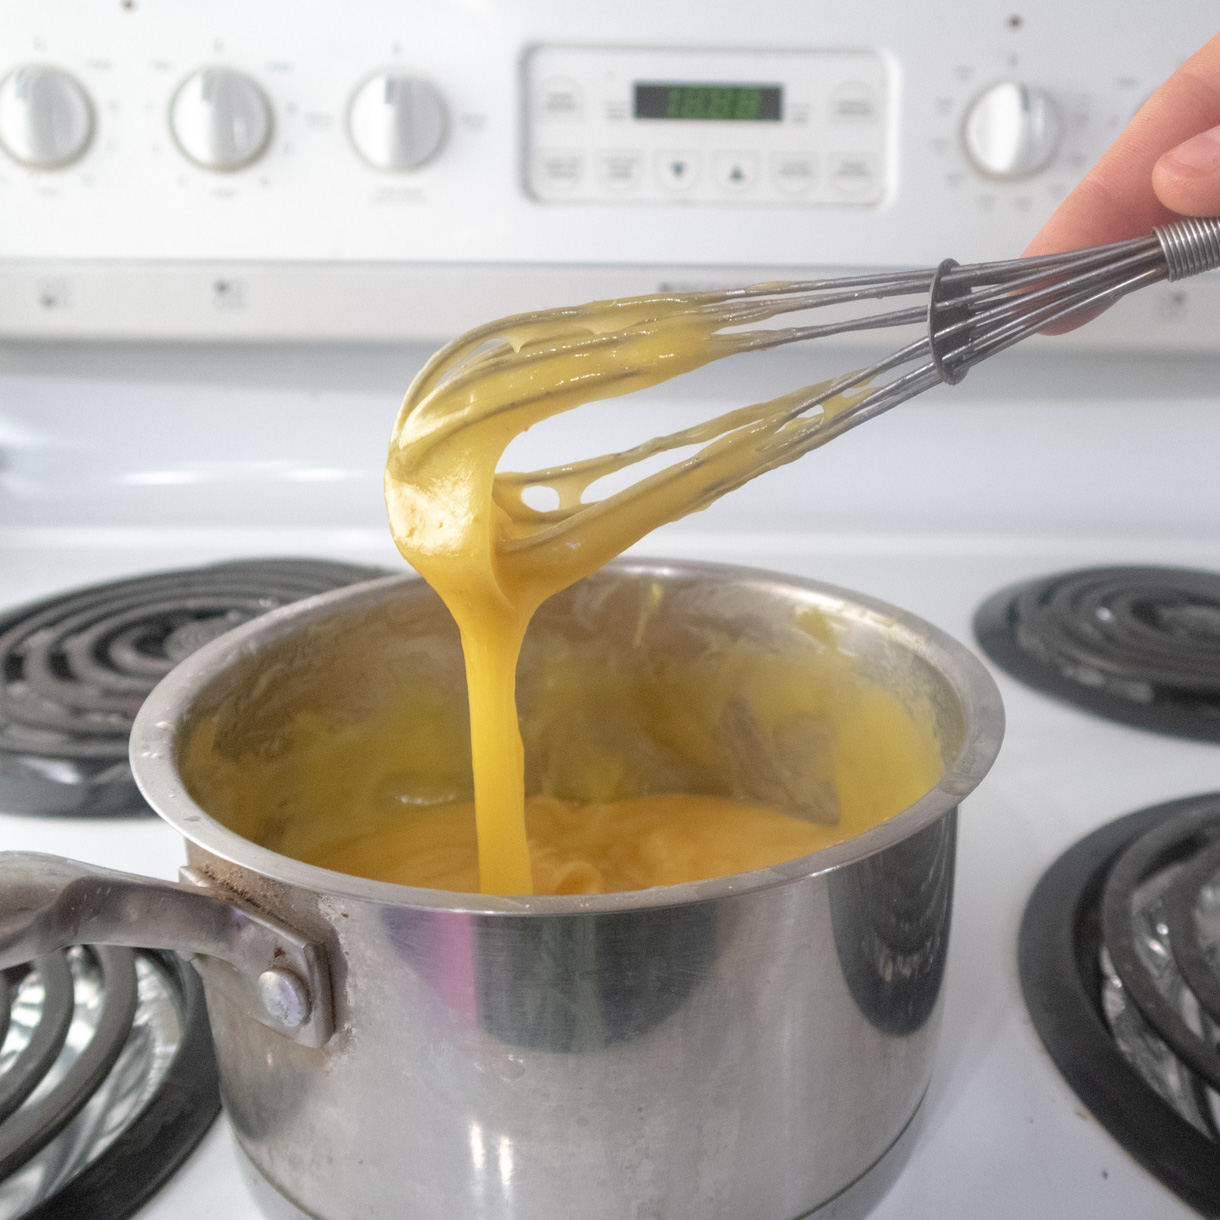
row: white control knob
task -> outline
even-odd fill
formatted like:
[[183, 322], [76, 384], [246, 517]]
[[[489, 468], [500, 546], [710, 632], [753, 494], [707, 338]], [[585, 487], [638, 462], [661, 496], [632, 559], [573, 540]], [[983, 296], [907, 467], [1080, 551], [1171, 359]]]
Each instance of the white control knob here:
[[963, 137], [967, 154], [978, 169], [992, 177], [1004, 179], [1020, 179], [1034, 175], [1050, 162], [1058, 148], [1062, 130], [1060, 114], [1053, 100], [1042, 91], [1016, 81], [993, 84], [975, 100], [968, 110], [963, 129]]
[[33, 64], [18, 67], [0, 82], [0, 147], [18, 163], [32, 168], [51, 169], [66, 166], [79, 158], [90, 144], [94, 128], [93, 107], [83, 86], [67, 72], [53, 66]]
[[440, 149], [446, 135], [447, 117], [444, 102], [439, 92], [425, 80], [384, 71], [367, 80], [353, 96], [348, 113], [349, 136], [358, 153], [374, 168], [389, 171], [406, 171], [418, 168], [433, 158]]
[[243, 167], [258, 159], [269, 143], [273, 124], [270, 103], [257, 82], [245, 74], [225, 67], [205, 67], [187, 78], [174, 95], [170, 107], [170, 126], [175, 141], [186, 157], [202, 168], [217, 171], [232, 171]]

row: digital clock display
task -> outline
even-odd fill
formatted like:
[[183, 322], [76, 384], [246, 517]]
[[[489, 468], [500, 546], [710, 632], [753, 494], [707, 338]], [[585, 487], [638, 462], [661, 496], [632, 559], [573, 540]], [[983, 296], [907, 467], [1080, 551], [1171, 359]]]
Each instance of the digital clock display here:
[[710, 83], [638, 83], [634, 84], [634, 115], [636, 119], [664, 120], [763, 122], [779, 122], [782, 116], [782, 90], [781, 86]]

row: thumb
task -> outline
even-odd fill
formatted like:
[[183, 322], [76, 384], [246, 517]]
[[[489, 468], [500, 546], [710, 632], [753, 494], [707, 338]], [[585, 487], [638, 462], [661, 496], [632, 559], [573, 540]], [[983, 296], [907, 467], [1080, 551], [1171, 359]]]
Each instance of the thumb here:
[[1161, 155], [1153, 167], [1152, 184], [1158, 200], [1169, 209], [1180, 214], [1202, 216], [1220, 215], [1220, 126], [1194, 136]]

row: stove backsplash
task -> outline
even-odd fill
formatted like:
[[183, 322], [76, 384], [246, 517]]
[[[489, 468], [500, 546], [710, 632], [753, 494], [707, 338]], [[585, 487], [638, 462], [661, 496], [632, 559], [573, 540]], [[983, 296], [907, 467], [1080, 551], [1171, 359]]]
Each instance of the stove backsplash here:
[[[384, 538], [381, 472], [391, 427], [404, 390], [428, 354], [424, 347], [14, 345], [0, 348], [0, 527], [120, 528], [273, 527], [366, 530]], [[1218, 536], [1220, 515], [1213, 470], [1220, 447], [1220, 361], [1201, 357], [1113, 357], [1012, 353], [981, 367], [959, 388], [940, 388], [688, 519], [680, 529], [741, 531], [784, 529], [831, 533]], [[509, 451], [505, 465], [542, 464], [627, 445], [657, 432], [854, 367], [862, 353], [811, 348], [735, 358], [643, 395], [594, 405], [539, 427]]]

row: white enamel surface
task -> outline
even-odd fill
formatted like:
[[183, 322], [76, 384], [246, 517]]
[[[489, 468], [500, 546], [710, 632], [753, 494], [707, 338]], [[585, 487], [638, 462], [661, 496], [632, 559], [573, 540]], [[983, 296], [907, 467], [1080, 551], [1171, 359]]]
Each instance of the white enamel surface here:
[[[1129, 561], [1220, 568], [1220, 512], [1213, 476], [1220, 435], [1214, 362], [1020, 358], [976, 370], [960, 387], [932, 394], [646, 541], [640, 553], [746, 564], [843, 585], [904, 607], [969, 644], [971, 615], [983, 598], [1009, 581], [1076, 566]], [[116, 576], [238, 556], [312, 554], [397, 566], [380, 499], [379, 469], [401, 391], [426, 353], [421, 349], [72, 347], [0, 349], [0, 587], [5, 605]], [[1024, 1220], [1039, 1215], [1114, 1220], [1188, 1220], [1194, 1214], [1136, 1165], [1082, 1108], [1043, 1051], [1022, 1006], [1015, 962], [1016, 931], [1028, 892], [1054, 857], [1089, 830], [1141, 805], [1220, 788], [1220, 747], [1163, 738], [1103, 722], [1049, 700], [996, 673], [1008, 713], [1005, 743], [992, 773], [963, 806], [945, 1021], [924, 1127], [910, 1163], [874, 1215], [879, 1220]], [[725, 366], [668, 394], [603, 406], [562, 434], [536, 430], [522, 459], [535, 462], [660, 428], [834, 371], [849, 354], [827, 350]], [[183, 857], [181, 839], [160, 821], [94, 823], [0, 815], [0, 848], [72, 855], [107, 866], [171, 878]], [[141, 1215], [146, 1220], [256, 1220], [223, 1122]]]

